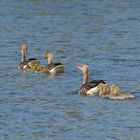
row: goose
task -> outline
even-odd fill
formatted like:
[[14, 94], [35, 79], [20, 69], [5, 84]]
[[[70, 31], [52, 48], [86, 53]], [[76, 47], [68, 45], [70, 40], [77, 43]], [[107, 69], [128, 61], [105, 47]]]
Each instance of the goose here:
[[110, 92], [108, 96], [110, 99], [115, 100], [121, 100], [134, 98], [135, 96], [130, 93], [126, 92], [121, 92], [119, 88], [116, 84], [112, 84], [110, 87]]
[[18, 67], [20, 69], [27, 70], [31, 70], [31, 66], [34, 64], [39, 64], [40, 63], [38, 59], [34, 58], [27, 59], [26, 57], [27, 55], [27, 48], [28, 48], [27, 44], [22, 44], [21, 47], [21, 53], [22, 57], [21, 62]]
[[45, 72], [49, 74], [55, 74], [64, 72], [64, 64], [63, 64], [59, 62], [53, 62], [53, 55], [51, 51], [47, 51], [45, 54], [45, 59], [47, 59], [48, 63], [48, 65], [43, 68], [43, 72]]
[[99, 92], [99, 96], [105, 97], [108, 96], [110, 91], [107, 84], [101, 83], [98, 84]]
[[83, 82], [78, 92], [80, 95], [85, 96], [92, 96], [99, 95], [99, 91], [98, 84], [101, 83], [105, 84], [106, 83], [102, 80], [94, 80], [90, 82], [88, 81], [89, 75], [89, 69], [87, 65], [86, 64], [82, 64], [78, 66], [77, 65], [76, 69], [81, 71], [83, 74]]

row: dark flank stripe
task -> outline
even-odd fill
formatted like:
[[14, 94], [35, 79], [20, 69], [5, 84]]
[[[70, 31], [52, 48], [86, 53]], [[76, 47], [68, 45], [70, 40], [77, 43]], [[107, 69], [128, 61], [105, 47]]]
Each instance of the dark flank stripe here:
[[101, 83], [105, 84], [106, 83], [102, 80], [93, 80], [93, 81], [86, 83], [82, 85], [79, 91], [79, 94], [83, 96], [86, 96], [86, 94], [88, 91], [89, 90], [97, 86], [98, 86], [99, 83]]

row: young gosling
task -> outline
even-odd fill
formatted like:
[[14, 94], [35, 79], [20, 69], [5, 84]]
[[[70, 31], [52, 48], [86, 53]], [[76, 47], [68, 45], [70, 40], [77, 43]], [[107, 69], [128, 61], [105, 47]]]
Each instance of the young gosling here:
[[115, 100], [121, 100], [128, 99], [136, 97], [135, 96], [127, 92], [123, 92], [119, 91], [119, 87], [117, 85], [113, 84], [110, 86], [110, 92], [108, 96], [110, 99]]
[[109, 89], [107, 84], [99, 83], [98, 87], [99, 89], [99, 96], [107, 97], [105, 96], [109, 95]]

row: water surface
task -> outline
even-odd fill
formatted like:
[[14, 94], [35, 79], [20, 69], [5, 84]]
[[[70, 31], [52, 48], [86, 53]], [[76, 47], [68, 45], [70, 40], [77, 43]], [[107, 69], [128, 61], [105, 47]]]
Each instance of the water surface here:
[[[140, 71], [140, 55], [140, 15], [140, 0], [90, 0], [86, 1], [82, 0], [46, 0], [26, 0], [22, 1], [14, 0], [0, 0], [0, 7], [0, 79], [1, 83], [0, 94], [0, 139], [3, 140], [40, 140], [44, 139], [51, 140], [91, 140], [95, 139], [102, 140], [139, 140], [140, 136], [139, 132], [140, 130], [140, 101], [140, 85]], [[103, 79], [108, 83], [117, 83], [122, 90], [132, 92], [136, 97], [134, 100], [114, 101], [97, 97], [81, 97], [75, 93], [79, 88], [82, 82], [82, 73], [76, 71], [73, 67], [85, 63], [90, 67], [90, 80], [97, 79]], [[54, 54], [55, 61], [59, 61], [65, 64], [65, 73], [53, 77], [43, 74], [38, 74], [31, 72], [24, 72], [16, 68], [21, 61], [20, 44], [25, 43], [29, 44], [28, 53], [28, 58], [35, 57], [39, 59], [44, 66], [47, 62], [43, 58], [46, 50], [51, 50]]]

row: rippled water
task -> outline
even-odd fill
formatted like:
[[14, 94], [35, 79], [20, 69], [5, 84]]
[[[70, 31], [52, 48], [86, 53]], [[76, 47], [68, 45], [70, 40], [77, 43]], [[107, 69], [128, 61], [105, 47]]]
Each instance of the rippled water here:
[[[14, 0], [0, 0], [0, 7], [0, 78], [1, 82], [0, 95], [0, 140], [40, 140], [44, 139], [51, 140], [91, 140], [95, 139], [104, 140], [129, 140], [139, 140], [140, 138], [140, 85], [140, 44], [140, 0], [61, 0], [26, 0], [22, 1]], [[90, 68], [90, 80], [97, 79], [103, 79], [108, 83], [117, 83], [121, 89], [132, 92], [136, 97], [134, 100], [114, 101], [97, 97], [81, 97], [75, 93], [80, 87], [82, 80], [82, 73], [76, 71], [74, 67], [85, 62]], [[35, 57], [39, 59], [42, 65], [47, 64], [43, 58], [46, 50], [52, 50], [55, 61], [59, 61], [65, 64], [65, 73], [59, 75], [54, 77], [43, 74], [36, 74], [32, 72], [24, 72], [17, 69], [17, 65], [21, 62], [20, 45], [25, 42], [29, 45], [28, 52], [28, 58]]]

